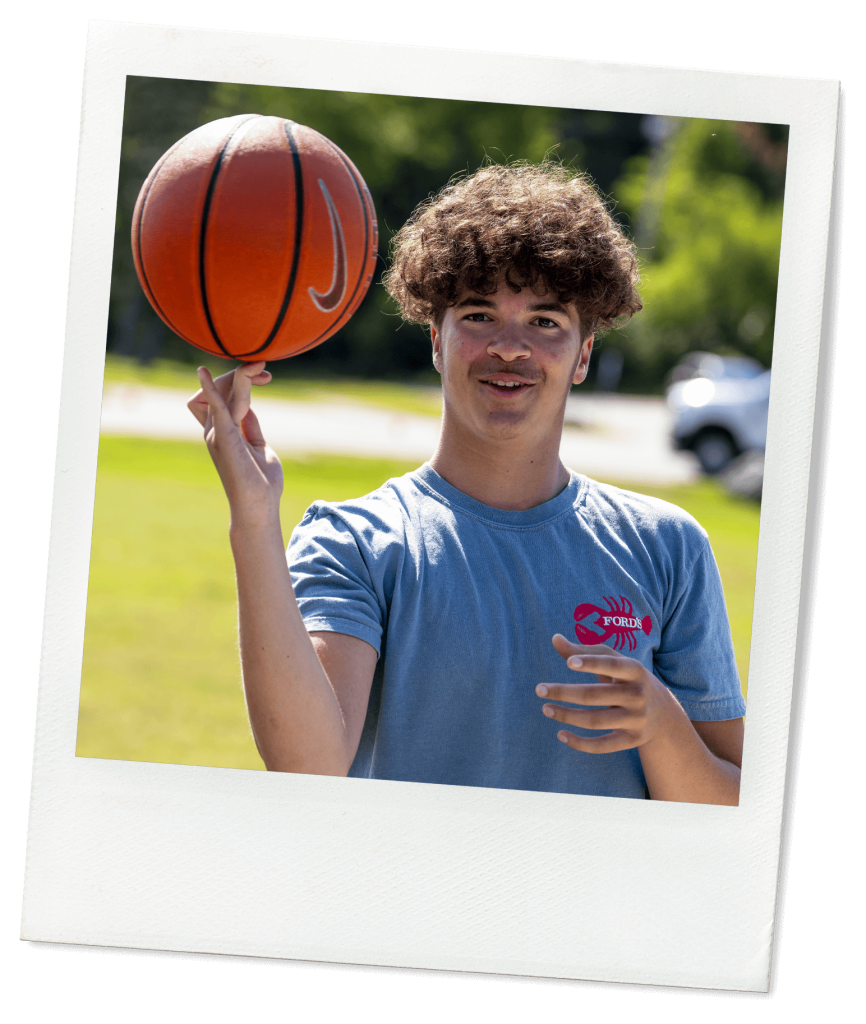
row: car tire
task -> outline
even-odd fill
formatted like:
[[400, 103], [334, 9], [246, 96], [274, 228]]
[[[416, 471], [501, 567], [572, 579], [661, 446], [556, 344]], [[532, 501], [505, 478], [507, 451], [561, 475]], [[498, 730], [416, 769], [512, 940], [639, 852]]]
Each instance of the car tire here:
[[701, 465], [703, 472], [708, 475], [716, 475], [725, 469], [738, 454], [738, 450], [730, 435], [721, 430], [707, 430], [698, 437], [694, 444], [693, 449]]

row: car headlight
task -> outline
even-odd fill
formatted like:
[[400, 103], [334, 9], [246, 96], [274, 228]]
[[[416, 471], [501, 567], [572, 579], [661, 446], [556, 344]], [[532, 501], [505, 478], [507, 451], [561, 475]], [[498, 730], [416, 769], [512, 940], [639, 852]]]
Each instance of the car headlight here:
[[716, 384], [708, 378], [698, 377], [683, 383], [679, 396], [680, 401], [685, 405], [696, 408], [708, 404], [716, 394]]

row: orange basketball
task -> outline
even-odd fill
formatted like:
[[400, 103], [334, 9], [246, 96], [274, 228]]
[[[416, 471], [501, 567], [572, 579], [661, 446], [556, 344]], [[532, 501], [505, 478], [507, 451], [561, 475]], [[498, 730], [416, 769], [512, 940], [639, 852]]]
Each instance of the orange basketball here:
[[137, 276], [157, 315], [180, 337], [205, 352], [244, 361], [283, 359], [314, 347], [333, 335], [353, 315], [371, 284], [377, 250], [377, 225], [371, 196], [358, 170], [337, 146], [315, 130], [279, 117], [245, 114], [212, 121], [187, 134], [158, 161], [141, 188], [133, 213], [132, 246]]

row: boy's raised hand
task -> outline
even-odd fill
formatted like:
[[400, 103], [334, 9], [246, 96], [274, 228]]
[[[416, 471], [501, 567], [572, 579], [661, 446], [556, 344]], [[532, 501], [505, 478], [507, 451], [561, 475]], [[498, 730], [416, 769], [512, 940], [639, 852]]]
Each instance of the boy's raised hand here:
[[202, 388], [188, 401], [188, 407], [204, 429], [205, 440], [229, 500], [233, 526], [245, 523], [263, 525], [273, 523], [278, 511], [283, 482], [281, 465], [275, 452], [267, 446], [257, 418], [250, 405], [251, 386], [267, 384], [272, 378], [262, 362], [241, 365], [214, 380], [205, 366], [197, 371]]

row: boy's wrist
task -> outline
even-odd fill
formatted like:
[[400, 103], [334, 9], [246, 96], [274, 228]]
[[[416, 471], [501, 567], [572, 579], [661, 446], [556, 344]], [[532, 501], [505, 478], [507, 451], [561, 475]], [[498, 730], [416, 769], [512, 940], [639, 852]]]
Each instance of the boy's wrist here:
[[277, 511], [252, 512], [242, 513], [232, 510], [229, 528], [229, 538], [233, 547], [248, 541], [270, 540], [278, 536], [282, 547], [282, 532], [280, 519]]

